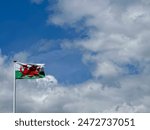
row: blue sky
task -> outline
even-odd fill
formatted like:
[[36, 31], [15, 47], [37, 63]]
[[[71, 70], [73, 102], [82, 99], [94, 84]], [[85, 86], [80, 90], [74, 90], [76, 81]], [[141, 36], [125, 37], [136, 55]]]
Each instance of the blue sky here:
[[55, 0], [0, 0], [0, 71], [1, 69], [0, 78], [0, 112], [12, 112], [12, 103], [13, 69], [12, 60], [14, 59], [23, 62], [45, 63], [46, 77], [40, 80], [17, 80], [17, 105], [18, 103], [17, 111], [20, 112], [150, 112], [150, 57], [150, 36], [150, 2], [147, 0], [81, 0]]
[[[16, 2], [10, 1], [1, 1], [2, 4], [0, 6], [1, 6], [0, 11], [2, 17], [0, 18], [1, 26], [1, 46], [3, 49], [4, 53], [22, 51], [23, 49], [28, 49], [28, 47], [35, 44], [38, 40], [43, 38], [54, 39], [63, 39], [69, 37], [69, 38], [73, 38], [75, 34], [72, 29], [66, 30], [68, 29], [63, 29], [60, 27], [52, 25], [46, 25], [47, 13], [46, 9], [47, 5], [45, 1], [44, 3], [39, 5], [33, 4], [28, 0], [24, 1], [16, 0]], [[24, 48], [23, 48], [22, 44], [24, 44]]]
[[[45, 21], [48, 19], [48, 15], [54, 15], [56, 11], [51, 9], [56, 4], [56, 0], [48, 1], [44, 1], [40, 4], [33, 3], [29, 0], [23, 1], [18, 0], [14, 1], [6, 1], [2, 0], [0, 7], [0, 16], [2, 16], [0, 19], [0, 35], [1, 49], [3, 53], [9, 56], [19, 52], [26, 51], [32, 54], [28, 59], [28, 62], [42, 62], [46, 64], [46, 69], [47, 73], [54, 75], [61, 83], [72, 84], [80, 83], [85, 81], [91, 78], [90, 70], [89, 66], [82, 63], [82, 51], [73, 48], [70, 50], [61, 48], [61, 43], [64, 40], [68, 40], [72, 41], [75, 39], [83, 39], [87, 37], [86, 32], [86, 27], [84, 27], [84, 30], [77, 30], [77, 28], [72, 26], [65, 26], [67, 25], [60, 26], [53, 24], [49, 24]], [[40, 47], [38, 43], [41, 39], [52, 40], [53, 42], [51, 47], [47, 50], [48, 54], [44, 55], [45, 52], [40, 53], [34, 49], [31, 48], [38, 48]], [[84, 23], [85, 19], [85, 18], [77, 22], [77, 26], [81, 27]], [[128, 65], [129, 69], [134, 74], [132, 69], [136, 72], [134, 65]], [[48, 10], [48, 3], [50, 8]]]
[[[60, 27], [56, 25], [52, 24], [47, 25], [46, 21], [48, 17], [48, 13], [53, 14], [53, 11], [48, 11], [47, 6], [49, 1], [44, 1], [43, 3], [38, 5], [33, 3], [29, 0], [24, 0], [22, 1], [18, 0], [14, 1], [8, 0], [6, 1], [2, 0], [0, 6], [0, 37], [0, 46], [3, 53], [9, 56], [22, 51], [26, 51], [32, 54], [28, 59], [29, 62], [41, 62], [46, 64], [46, 69], [47, 73], [53, 75], [62, 83], [66, 83], [68, 84], [73, 83], [73, 84], [82, 82], [90, 78], [90, 74], [87, 68], [82, 62], [82, 55], [80, 51], [72, 49], [73, 50], [63, 50], [60, 46], [61, 42], [66, 39], [72, 40], [78, 38], [84, 38], [82, 31], [77, 31], [73, 28], [65, 27]], [[30, 49], [33, 48], [39, 48], [38, 42], [42, 39], [53, 40], [53, 46], [48, 49], [49, 53], [48, 55], [43, 55], [44, 52], [40, 53], [40, 54], [36, 52], [36, 49]], [[49, 6], [53, 6], [55, 1], [50, 1]], [[57, 46], [55, 44], [57, 40]]]

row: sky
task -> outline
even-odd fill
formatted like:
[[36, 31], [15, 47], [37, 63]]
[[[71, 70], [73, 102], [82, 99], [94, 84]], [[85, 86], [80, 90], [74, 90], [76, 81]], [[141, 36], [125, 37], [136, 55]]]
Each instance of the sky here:
[[150, 2], [146, 0], [81, 0], [54, 0], [14, 0], [0, 0], [0, 73], [0, 112], [12, 112], [13, 73], [13, 60], [15, 60], [26, 63], [44, 63], [45, 65], [46, 78], [34, 80], [17, 80], [17, 112], [150, 112], [150, 50], [149, 36], [150, 34]]

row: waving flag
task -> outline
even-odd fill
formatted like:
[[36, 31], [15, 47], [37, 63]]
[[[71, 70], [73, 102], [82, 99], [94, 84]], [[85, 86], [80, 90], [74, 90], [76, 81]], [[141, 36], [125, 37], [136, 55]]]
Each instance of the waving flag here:
[[19, 62], [16, 62], [15, 69], [15, 78], [18, 79], [31, 79], [44, 78], [45, 76], [44, 68], [44, 64], [27, 64]]

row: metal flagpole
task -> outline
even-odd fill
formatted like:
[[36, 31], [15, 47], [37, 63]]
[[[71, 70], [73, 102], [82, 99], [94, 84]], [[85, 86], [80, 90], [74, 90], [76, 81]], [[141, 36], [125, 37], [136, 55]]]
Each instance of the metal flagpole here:
[[14, 82], [13, 95], [13, 113], [16, 113], [16, 76], [15, 72], [16, 64], [17, 61], [13, 61], [14, 63]]

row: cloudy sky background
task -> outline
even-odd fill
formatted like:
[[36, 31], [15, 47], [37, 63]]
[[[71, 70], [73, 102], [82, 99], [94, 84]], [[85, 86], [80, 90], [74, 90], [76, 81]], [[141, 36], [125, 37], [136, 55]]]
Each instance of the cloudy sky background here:
[[9, 0], [0, 0], [0, 72], [0, 112], [12, 112], [13, 73], [13, 65], [12, 60], [16, 60], [27, 63], [46, 63], [45, 69], [47, 75], [45, 79], [35, 80], [17, 80], [17, 112], [150, 112], [150, 40], [150, 0], [63, 0], [27, 0], [23, 1], [17, 0], [13, 1]]

